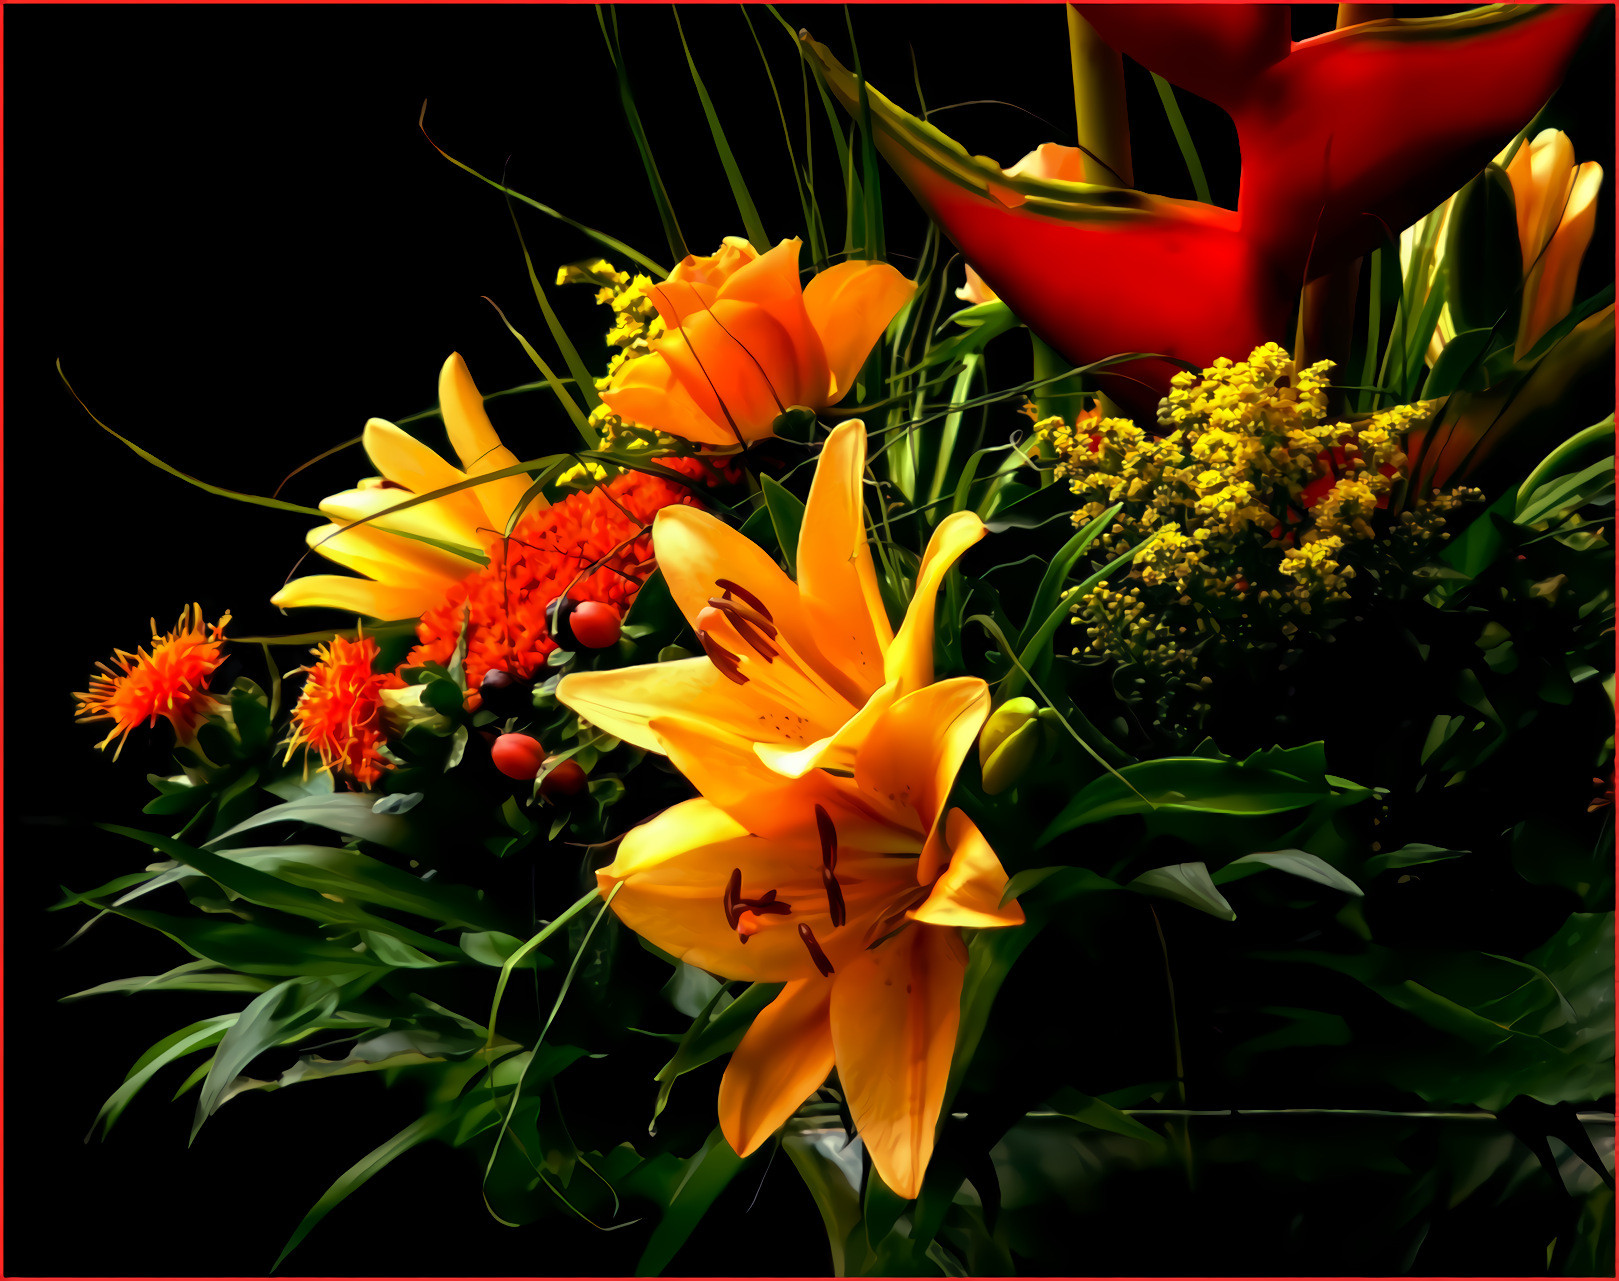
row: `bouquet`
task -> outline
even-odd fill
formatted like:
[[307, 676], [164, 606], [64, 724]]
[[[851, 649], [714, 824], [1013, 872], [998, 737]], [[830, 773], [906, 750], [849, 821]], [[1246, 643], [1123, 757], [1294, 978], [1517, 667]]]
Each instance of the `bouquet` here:
[[[910, 69], [861, 60], [854, 32], [811, 10], [820, 40], [772, 8], [743, 11], [780, 111], [796, 201], [755, 201], [694, 47], [671, 21], [735, 214], [701, 229], [677, 218], [620, 29], [670, 15], [597, 13], [634, 153], [620, 158], [624, 199], [647, 203], [668, 239], [649, 253], [433, 146], [511, 211], [534, 308], [499, 317], [536, 372], [529, 384], [489, 390], [472, 351], [442, 360], [434, 409], [364, 424], [351, 486], [310, 503], [217, 487], [119, 434], [143, 458], [219, 495], [303, 518], [307, 554], [287, 580], [207, 582], [145, 635], [106, 619], [108, 654], [73, 697], [106, 753], [157, 736], [173, 753], [139, 815], [96, 815], [129, 845], [128, 869], [100, 886], [70, 885], [58, 909], [131, 921], [172, 942], [171, 969], [124, 977], [106, 937], [108, 981], [65, 998], [209, 992], [223, 1012], [174, 1028], [161, 1015], [94, 1119], [105, 1134], [162, 1079], [192, 1106], [191, 1137], [243, 1094], [324, 1090], [407, 1098], [412, 1121], [334, 1152], [274, 1265], [302, 1264], [345, 1227], [346, 1199], [405, 1153], [479, 1192], [489, 1222], [579, 1253], [565, 1271], [825, 1271], [847, 1276], [1327, 1269], [1343, 1225], [1310, 1198], [1337, 1188], [1362, 1225], [1351, 1271], [1456, 1270], [1446, 1235], [1498, 1217], [1551, 1272], [1599, 1273], [1612, 1262], [1613, 596], [1613, 285], [1592, 280], [1604, 173], [1556, 123], [1559, 87], [1595, 16], [1589, 7], [1493, 7], [1415, 19], [1341, 6], [1338, 27], [1295, 43], [1287, 6], [1073, 6], [1045, 16], [1070, 51], [1077, 144], [1045, 142], [1010, 167], [973, 153], [892, 94]], [[1286, 1244], [1260, 1257], [1148, 1233], [1165, 1203], [1204, 1227], [1238, 1212], [1263, 1196]], [[1215, 203], [1186, 114], [1195, 95], [1229, 116], [1242, 150], [1234, 210]], [[1137, 153], [1169, 137], [1195, 199], [1137, 189]], [[242, 634], [227, 609], [259, 595], [292, 616], [286, 633]], [[766, 1179], [796, 1190], [727, 1255]], [[895, 248], [905, 201], [928, 218], [916, 241]], [[562, 321], [568, 297], [598, 304], [594, 330]], [[591, 251], [564, 259], [562, 223]]]

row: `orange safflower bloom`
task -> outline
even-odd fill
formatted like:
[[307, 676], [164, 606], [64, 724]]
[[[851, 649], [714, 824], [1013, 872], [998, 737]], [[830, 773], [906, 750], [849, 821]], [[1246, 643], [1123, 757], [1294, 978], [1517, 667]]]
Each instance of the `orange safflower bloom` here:
[[[490, 669], [502, 669], [523, 680], [534, 675], [557, 645], [550, 632], [547, 611], [564, 592], [573, 601], [595, 600], [612, 605], [623, 617], [651, 569], [651, 522], [658, 511], [676, 504], [696, 505], [700, 501], [691, 488], [657, 475], [629, 472], [604, 485], [572, 495], [543, 510], [530, 510], [514, 527], [510, 540], [496, 537], [485, 545], [490, 561], [444, 593], [437, 604], [423, 613], [408, 663], [448, 662], [460, 637], [465, 616], [471, 620], [465, 664], [468, 688], [476, 688]], [[659, 464], [711, 483], [717, 473], [696, 459], [662, 458]]]
[[72, 695], [78, 702], [77, 723], [112, 720], [114, 728], [97, 747], [104, 749], [117, 737], [115, 760], [130, 732], [143, 722], [154, 726], [159, 715], [169, 720], [180, 743], [190, 741], [200, 721], [223, 710], [223, 704], [207, 692], [206, 683], [223, 661], [224, 629], [231, 619], [228, 613], [212, 626], [204, 624], [200, 604], [184, 608], [174, 629], [161, 635], [152, 621], [152, 650], [115, 651], [113, 659], [119, 670], [98, 661], [101, 674], [91, 676], [89, 691]]
[[913, 296], [916, 286], [887, 263], [853, 261], [837, 264], [801, 285], [798, 272], [799, 240], [795, 238], [737, 266], [715, 283], [720, 271], [693, 268], [685, 279], [677, 273], [646, 290], [667, 327], [666, 335], [651, 342], [651, 354], [623, 364], [601, 400], [627, 421], [712, 446], [744, 446], [770, 435], [775, 418], [795, 404], [819, 411], [838, 403], [849, 393], [868, 354], [895, 315]]
[[339, 637], [312, 650], [318, 661], [302, 669], [309, 675], [292, 716], [292, 731], [287, 750], [288, 759], [298, 747], [314, 748], [326, 768], [369, 789], [389, 766], [378, 750], [387, 737], [383, 690], [403, 688], [405, 682], [395, 674], [373, 670], [380, 650], [372, 637], [361, 637], [352, 641]]

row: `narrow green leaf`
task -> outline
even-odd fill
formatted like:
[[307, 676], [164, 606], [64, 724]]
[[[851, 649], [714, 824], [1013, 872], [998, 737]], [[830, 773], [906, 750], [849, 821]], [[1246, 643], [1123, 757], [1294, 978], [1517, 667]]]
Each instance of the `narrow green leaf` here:
[[[581, 408], [565, 390], [554, 372], [529, 341], [508, 319], [498, 304], [486, 296], [484, 300], [494, 309], [504, 325], [521, 346], [531, 361], [551, 385], [569, 418], [573, 423], [586, 449], [595, 449], [600, 443]], [[532, 263], [529, 271], [533, 278]]]
[[1225, 885], [1270, 868], [1309, 880], [1356, 897], [1362, 896], [1363, 892], [1358, 885], [1318, 856], [1301, 850], [1291, 850], [1260, 852], [1241, 857], [1230, 862], [1213, 874], [1212, 881], [1218, 885]]
[[683, 259], [689, 252], [651, 151], [634, 98], [618, 38], [616, 11], [610, 4], [605, 11], [599, 3], [595, 9], [616, 73], [621, 105], [647, 176], [654, 202], [664, 229], [671, 253], [675, 260]]
[[803, 504], [781, 484], [769, 476], [761, 476], [761, 487], [764, 500], [789, 577], [796, 577], [796, 552], [805, 509]]
[[182, 1028], [159, 1041], [145, 1052], [128, 1073], [124, 1082], [104, 1103], [91, 1127], [99, 1124], [104, 1138], [132, 1100], [159, 1070], [186, 1054], [217, 1045], [237, 1018], [238, 1014], [229, 1014], [199, 1021]]
[[676, 7], [671, 6], [682, 47], [716, 150], [747, 234], [755, 249], [762, 255], [771, 248], [771, 242], [765, 232], [756, 207], [747, 187], [705, 85], [695, 65]]
[[636, 1276], [655, 1276], [664, 1273], [710, 1207], [743, 1166], [744, 1160], [735, 1153], [717, 1127], [698, 1152], [687, 1162], [683, 1176], [637, 1264]]
[[1172, 131], [1186, 166], [1198, 200], [1212, 205], [1212, 198], [1198, 152], [1175, 96], [1173, 88], [1168, 81], [1155, 72], [1151, 75]]
[[1161, 1148], [1165, 1139], [1145, 1125], [1108, 1104], [1070, 1087], [1064, 1087], [1046, 1104], [1052, 1111], [1095, 1128], [1142, 1140]]
[[[594, 409], [600, 402], [591, 373], [582, 360], [576, 347], [551, 306], [548, 296], [535, 270], [515, 209], [508, 206], [532, 288], [549, 330], [572, 375], [573, 381], [584, 398], [587, 409]], [[567, 394], [561, 380], [554, 381], [548, 377], [547, 382], [560, 400]], [[594, 448], [600, 444], [592, 431], [587, 446]]]

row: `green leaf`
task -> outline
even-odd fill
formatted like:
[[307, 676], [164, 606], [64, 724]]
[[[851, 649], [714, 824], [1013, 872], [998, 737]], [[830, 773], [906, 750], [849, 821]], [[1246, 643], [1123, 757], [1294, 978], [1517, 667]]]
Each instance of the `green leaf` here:
[[1517, 491], [1516, 501], [1519, 506], [1527, 502], [1531, 494], [1553, 476], [1566, 472], [1571, 465], [1590, 461], [1611, 452], [1615, 433], [1614, 415], [1610, 414], [1601, 421], [1575, 434], [1552, 450], [1531, 472]]
[[781, 484], [769, 476], [761, 476], [760, 481], [765, 504], [788, 575], [796, 578], [796, 552], [805, 509], [803, 504]]
[[301, 1221], [272, 1266], [271, 1271], [277, 1271], [289, 1254], [330, 1211], [392, 1161], [414, 1146], [438, 1135], [446, 1128], [449, 1118], [439, 1113], [430, 1113], [420, 1117], [353, 1165], [333, 1183]]
[[239, 1016], [235, 1013], [202, 1020], [182, 1028], [159, 1041], [147, 1050], [129, 1071], [124, 1082], [103, 1104], [92, 1126], [99, 1123], [104, 1138], [131, 1101], [159, 1070], [186, 1054], [218, 1044]]
[[1157, 811], [1255, 815], [1285, 812], [1306, 807], [1332, 794], [1327, 785], [1307, 782], [1275, 770], [1257, 769], [1227, 760], [1184, 757], [1139, 762], [1093, 781], [1069, 802], [1036, 842], [1036, 848], [1082, 826], [1119, 816]]
[[672, 256], [678, 261], [688, 254], [688, 250], [654, 159], [636, 105], [627, 68], [624, 63], [618, 37], [616, 12], [610, 4], [605, 10], [598, 4], [597, 15], [616, 73], [621, 105], [649, 183], [654, 203], [663, 226]]
[[1213, 204], [1212, 198], [1198, 152], [1176, 100], [1173, 87], [1160, 75], [1152, 72], [1152, 78], [1199, 201], [1206, 204]]
[[1172, 900], [1228, 921], [1236, 919], [1236, 913], [1215, 886], [1203, 862], [1191, 862], [1151, 869], [1127, 884], [1124, 888], [1148, 895]]
[[310, 1025], [334, 1013], [340, 992], [330, 980], [319, 978], [296, 978], [277, 985], [257, 996], [233, 1023], [220, 1042], [199, 1097], [190, 1135], [193, 1142], [202, 1125], [221, 1103], [228, 1088], [258, 1054], [295, 1038], [309, 1029]]
[[1260, 852], [1244, 856], [1230, 862], [1212, 875], [1213, 884], [1224, 885], [1270, 868], [1288, 873], [1354, 896], [1362, 896], [1363, 892], [1358, 885], [1318, 856], [1301, 850], [1292, 849], [1279, 851]]
[[276, 822], [291, 822], [311, 824], [388, 847], [397, 848], [409, 843], [409, 824], [400, 817], [376, 813], [373, 808], [376, 797], [365, 793], [345, 792], [306, 797], [271, 807], [234, 826], [206, 843], [213, 846], [252, 829]]
[[[463, 932], [458, 941], [462, 951], [475, 962], [500, 969], [518, 952], [524, 949], [524, 941], [514, 936], [499, 931]], [[537, 950], [529, 950], [515, 963], [514, 968], [535, 969], [549, 969], [553, 964], [552, 960]]]
[[671, 6], [682, 47], [718, 157], [722, 165], [745, 230], [756, 251], [762, 255], [773, 245], [764, 229], [756, 207], [744, 181], [725, 133], [693, 58], [679, 18], [678, 9]]
[[1391, 869], [1398, 869], [1458, 858], [1469, 852], [1453, 850], [1422, 844], [1411, 844], [1396, 850], [1377, 854], [1366, 861], [1364, 868], [1366, 876], [1372, 876]]
[[1163, 1138], [1145, 1125], [1106, 1103], [1069, 1087], [1064, 1087], [1048, 1101], [1047, 1107], [1054, 1112], [1093, 1127], [1129, 1137], [1143, 1140], [1160, 1148], [1164, 1146]]
[[1514, 522], [1521, 526], [1530, 526], [1554, 516], [1561, 511], [1578, 509], [1602, 494], [1613, 491], [1615, 459], [1609, 456], [1573, 474], [1548, 480], [1530, 493], [1528, 498], [1519, 502]]
[[848, 1146], [843, 1131], [805, 1133], [790, 1126], [781, 1138], [783, 1148], [799, 1173], [815, 1202], [827, 1234], [832, 1264], [831, 1275], [839, 1277], [864, 1275], [865, 1247], [859, 1186], [859, 1164], [857, 1160], [853, 1174], [837, 1157], [838, 1150]]
[[664, 1109], [675, 1081], [681, 1076], [736, 1048], [757, 1013], [772, 1001], [781, 990], [781, 984], [754, 983], [721, 1010], [720, 1003], [725, 993], [723, 988], [715, 993], [709, 1004], [694, 1020], [671, 1058], [653, 1078], [660, 1086], [654, 1106], [651, 1130]]
[[1036, 636], [1049, 622], [1053, 612], [1066, 603], [1062, 588], [1074, 565], [1094, 541], [1108, 526], [1123, 507], [1121, 502], [1106, 510], [1075, 533], [1051, 561], [1037, 589], [1025, 623], [1017, 642], [1020, 650], [1026, 650]]
[[641, 1256], [636, 1269], [636, 1276], [654, 1276], [664, 1273], [710, 1207], [745, 1164], [725, 1139], [720, 1129], [716, 1127], [698, 1152], [687, 1161], [679, 1184]]
[[267, 979], [215, 969], [210, 961], [192, 961], [177, 966], [161, 975], [137, 976], [107, 982], [58, 998], [65, 1002], [96, 995], [145, 991], [173, 990], [196, 991], [264, 992], [270, 985]]

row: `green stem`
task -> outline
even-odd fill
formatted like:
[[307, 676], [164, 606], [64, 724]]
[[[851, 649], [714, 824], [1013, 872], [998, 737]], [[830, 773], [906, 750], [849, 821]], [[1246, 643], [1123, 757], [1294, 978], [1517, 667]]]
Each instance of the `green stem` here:
[[[1178, 1013], [1167, 943], [1156, 908], [1149, 905], [1160, 945], [1167, 987], [1175, 1070], [1176, 1094], [1182, 1110], [1186, 1108], [1187, 1099], [1184, 1060], [1178, 1024]], [[1180, 1150], [1189, 1188], [1194, 1185], [1192, 1154], [1188, 1124], [1183, 1116], [1179, 1124], [1166, 1126]]]

